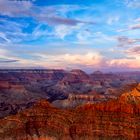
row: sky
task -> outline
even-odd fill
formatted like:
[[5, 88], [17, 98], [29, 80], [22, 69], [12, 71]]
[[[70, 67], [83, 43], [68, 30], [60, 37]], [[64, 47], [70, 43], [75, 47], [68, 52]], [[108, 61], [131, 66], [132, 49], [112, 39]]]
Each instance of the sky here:
[[100, 70], [115, 71], [136, 70], [140, 70], [140, 0], [64, 0], [0, 0], [0, 68], [38, 68], [61, 69], [82, 69], [86, 71]]

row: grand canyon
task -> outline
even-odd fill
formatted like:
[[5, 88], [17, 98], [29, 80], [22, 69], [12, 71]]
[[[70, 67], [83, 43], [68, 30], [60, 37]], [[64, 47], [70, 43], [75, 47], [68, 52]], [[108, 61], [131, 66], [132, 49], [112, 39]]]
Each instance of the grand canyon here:
[[0, 0], [0, 140], [140, 140], [140, 0]]
[[90, 74], [88, 74], [81, 70], [77, 69], [69, 71], [63, 70], [44, 70], [38, 69], [34, 70], [30, 69], [27, 70], [23, 69], [17, 69], [15, 70], [1, 70], [0, 73], [0, 137], [1, 140], [51, 140], [80, 140], [117, 139], [127, 139], [134, 140], [140, 138], [140, 98], [140, 72], [110, 73], [104, 73], [100, 71], [96, 71]]

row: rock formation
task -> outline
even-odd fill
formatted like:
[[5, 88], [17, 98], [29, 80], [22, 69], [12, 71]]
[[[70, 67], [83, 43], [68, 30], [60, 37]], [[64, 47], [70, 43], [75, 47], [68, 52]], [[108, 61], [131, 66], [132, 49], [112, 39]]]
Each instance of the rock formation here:
[[56, 105], [60, 104], [62, 107], [61, 102], [69, 107], [69, 104], [74, 107], [81, 104], [85, 103], [89, 100], [79, 101], [68, 101], [69, 94], [71, 94], [79, 96], [84, 95], [88, 95], [92, 94], [95, 98], [95, 102], [99, 101], [98, 102], [118, 97], [120, 95], [115, 91], [123, 85], [137, 82], [135, 78], [139, 79], [140, 75], [139, 73], [130, 74], [126, 73], [126, 76], [123, 72], [123, 75], [115, 73], [104, 73], [97, 71], [90, 75], [78, 69], [73, 70], [69, 71], [61, 70], [34, 69], [15, 69], [11, 70], [9, 69], [3, 70], [1, 68], [0, 73], [0, 118], [14, 114], [21, 110], [22, 110], [31, 106], [36, 102], [41, 99], [46, 99], [50, 102], [55, 102], [56, 100]]
[[96, 103], [92, 104], [88, 103], [82, 106], [80, 106], [74, 109], [70, 109], [64, 110], [58, 109], [52, 106], [45, 100], [41, 100], [35, 105], [31, 108], [21, 112], [14, 116], [7, 117], [1, 120], [0, 121], [0, 136], [1, 140], [31, 140], [29, 139], [36, 140], [77, 140], [100, 140], [98, 139], [107, 140], [136, 140], [140, 139], [140, 85], [129, 86], [124, 88], [123, 93], [117, 99], [113, 99], [106, 102]]

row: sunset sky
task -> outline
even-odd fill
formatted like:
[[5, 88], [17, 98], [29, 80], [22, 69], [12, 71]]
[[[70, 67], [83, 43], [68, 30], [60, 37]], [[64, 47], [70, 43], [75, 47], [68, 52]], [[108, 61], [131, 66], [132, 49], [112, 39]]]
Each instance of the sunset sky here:
[[27, 0], [0, 0], [0, 68], [42, 68], [77, 69], [77, 68], [89, 71], [100, 69], [103, 70], [115, 71], [130, 70], [140, 70], [140, 0]]

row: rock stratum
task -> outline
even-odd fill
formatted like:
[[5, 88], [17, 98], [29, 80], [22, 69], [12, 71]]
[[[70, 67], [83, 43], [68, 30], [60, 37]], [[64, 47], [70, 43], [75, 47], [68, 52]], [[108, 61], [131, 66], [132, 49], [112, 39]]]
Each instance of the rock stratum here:
[[139, 140], [140, 138], [140, 84], [135, 84], [124, 89], [122, 94], [116, 99], [112, 99], [108, 101], [99, 103], [88, 103], [84, 105], [76, 107], [75, 109], [59, 109], [54, 107], [46, 100], [41, 100], [29, 109], [19, 112], [17, 115], [6, 117], [0, 120], [0, 140]]

